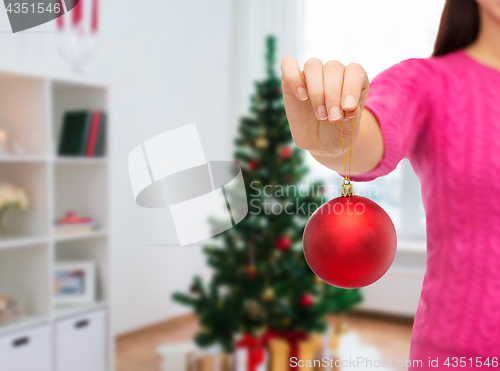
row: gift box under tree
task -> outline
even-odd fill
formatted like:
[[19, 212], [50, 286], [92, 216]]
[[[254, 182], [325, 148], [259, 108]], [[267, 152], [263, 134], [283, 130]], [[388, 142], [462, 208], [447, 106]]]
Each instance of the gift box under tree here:
[[267, 352], [260, 338], [246, 333], [236, 344], [232, 363], [234, 368], [230, 371], [268, 371], [268, 361]]
[[295, 367], [294, 363], [298, 363], [299, 360], [314, 360], [316, 356], [321, 350], [321, 336], [316, 334], [312, 335], [301, 331], [274, 331], [270, 330], [264, 336], [265, 342], [269, 350], [270, 357], [269, 368], [270, 371], [287, 371], [291, 370], [310, 371], [314, 369], [305, 365], [301, 367]]
[[334, 332], [329, 329], [322, 335], [322, 344], [321, 351], [316, 355], [313, 370], [316, 371], [337, 371], [340, 369], [339, 364], [340, 358], [338, 353], [340, 342], [341, 336], [347, 331], [344, 322], [339, 322], [336, 327]]
[[221, 348], [216, 346], [217, 347], [212, 347], [198, 350], [188, 353], [187, 358], [187, 371], [232, 371], [231, 364], [231, 357], [222, 351]]

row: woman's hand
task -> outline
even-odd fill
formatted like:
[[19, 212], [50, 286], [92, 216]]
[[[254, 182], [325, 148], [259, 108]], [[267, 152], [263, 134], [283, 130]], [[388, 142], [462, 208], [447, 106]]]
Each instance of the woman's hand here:
[[296, 58], [287, 55], [282, 61], [282, 84], [285, 107], [294, 142], [300, 148], [308, 150], [312, 155], [322, 162], [319, 158], [328, 157], [337, 157], [342, 155], [340, 127], [339, 123], [342, 122], [345, 150], [349, 149], [351, 132], [351, 121], [354, 114], [354, 121], [353, 144], [356, 139], [360, 130], [361, 114], [369, 91], [369, 79], [364, 69], [358, 64], [352, 64], [345, 66], [340, 62], [332, 60], [323, 64], [321, 60], [314, 58], [307, 60], [304, 66], [304, 71], [300, 71]]

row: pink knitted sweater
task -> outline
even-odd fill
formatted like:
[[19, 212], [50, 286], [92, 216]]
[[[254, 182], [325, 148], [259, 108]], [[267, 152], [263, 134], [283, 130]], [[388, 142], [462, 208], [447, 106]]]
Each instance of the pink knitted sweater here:
[[[387, 174], [393, 170], [401, 159], [408, 158], [420, 180], [427, 222], [427, 268], [413, 328], [410, 355], [410, 360], [423, 360], [422, 366], [409, 368], [415, 370], [429, 369], [428, 360], [439, 358], [439, 367], [432, 370], [470, 370], [478, 368], [477, 358], [496, 357], [500, 363], [500, 71], [481, 64], [462, 50], [442, 56], [423, 59], [408, 59], [380, 73], [371, 84], [366, 106], [379, 120], [385, 143], [385, 154], [379, 166], [368, 174], [357, 176], [355, 180], [370, 180]], [[443, 364], [448, 357], [467, 357], [466, 363], [453, 367], [454, 361], [450, 358], [450, 368]]]

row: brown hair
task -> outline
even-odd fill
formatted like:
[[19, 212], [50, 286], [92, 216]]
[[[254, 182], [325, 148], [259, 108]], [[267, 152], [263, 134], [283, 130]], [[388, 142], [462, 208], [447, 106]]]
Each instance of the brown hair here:
[[443, 55], [466, 47], [472, 43], [477, 37], [479, 32], [480, 21], [478, 5], [475, 0], [446, 0], [440, 23], [439, 29], [432, 56]]

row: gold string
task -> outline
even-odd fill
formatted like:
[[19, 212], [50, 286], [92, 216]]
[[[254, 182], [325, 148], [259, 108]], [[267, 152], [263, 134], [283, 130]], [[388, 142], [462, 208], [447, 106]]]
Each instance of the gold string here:
[[352, 147], [353, 133], [354, 115], [355, 111], [352, 112], [351, 129], [350, 141], [349, 160], [349, 172], [347, 172], [345, 153], [344, 147], [343, 134], [342, 125], [342, 121], [340, 122], [341, 142], [343, 158], [344, 166], [344, 178], [350, 182], [351, 163], [352, 155]]

